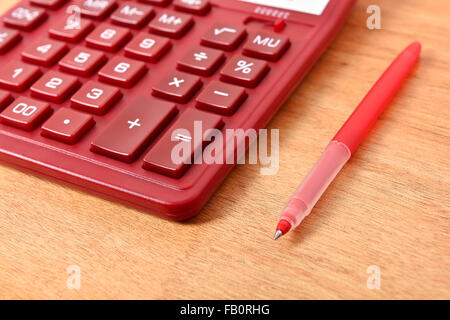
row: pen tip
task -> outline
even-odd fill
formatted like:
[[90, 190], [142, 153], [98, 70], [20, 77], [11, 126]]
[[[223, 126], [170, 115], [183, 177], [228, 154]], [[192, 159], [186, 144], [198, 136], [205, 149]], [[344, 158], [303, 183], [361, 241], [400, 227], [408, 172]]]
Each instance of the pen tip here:
[[277, 230], [274, 237], [274, 240], [277, 240], [279, 238], [283, 235], [283, 232], [281, 230]]

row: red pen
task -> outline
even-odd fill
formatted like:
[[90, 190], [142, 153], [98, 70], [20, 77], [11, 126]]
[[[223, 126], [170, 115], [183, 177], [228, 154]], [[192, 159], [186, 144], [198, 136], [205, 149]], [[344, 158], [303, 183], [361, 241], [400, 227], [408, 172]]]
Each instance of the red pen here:
[[348, 119], [329, 144], [320, 158], [291, 198], [282, 213], [276, 229], [275, 240], [299, 225], [310, 212], [327, 188], [350, 158], [398, 90], [412, 69], [420, 54], [421, 46], [420, 42], [414, 42], [403, 51], [393, 62], [373, 87]]

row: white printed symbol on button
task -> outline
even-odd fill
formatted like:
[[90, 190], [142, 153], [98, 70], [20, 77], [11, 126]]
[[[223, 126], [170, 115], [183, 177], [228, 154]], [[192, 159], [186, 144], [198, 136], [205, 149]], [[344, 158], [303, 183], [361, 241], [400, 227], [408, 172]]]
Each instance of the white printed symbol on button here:
[[248, 74], [252, 72], [252, 68], [251, 67], [255, 64], [253, 63], [248, 63], [248, 62], [244, 60], [240, 60], [237, 64], [237, 66], [235, 69], [235, 71], [240, 71], [245, 74]]
[[193, 137], [185, 135], [181, 134], [177, 134], [175, 137], [176, 140], [185, 141], [185, 142], [189, 142], [193, 139], [191, 138]]
[[215, 27], [214, 34], [217, 35], [221, 35], [219, 34], [226, 32], [231, 33], [235, 33], [238, 31], [235, 29], [230, 28], [226, 27], [224, 27], [220, 29], [216, 28]]
[[130, 124], [129, 129], [133, 129], [135, 126], [139, 127], [142, 125], [139, 123], [140, 119], [139, 118], [134, 121], [128, 121], [128, 124]]
[[227, 97], [230, 95], [227, 93], [216, 90], [215, 89], [214, 94]]
[[68, 119], [66, 119], [62, 122], [66, 125], [70, 124], [71, 121]]
[[178, 88], [181, 86], [179, 85], [185, 82], [185, 80], [184, 79], [180, 79], [180, 80], [176, 77], [174, 77], [173, 80], [173, 82], [171, 82], [170, 81], [169, 86], [176, 86]]
[[144, 12], [139, 10], [139, 9], [135, 7], [131, 7], [128, 5], [124, 6], [120, 12], [120, 13], [128, 16], [132, 16], [134, 15], [141, 16], [145, 13]]
[[167, 14], [163, 14], [159, 19], [159, 22], [166, 24], [178, 25], [182, 23], [183, 22], [181, 18], [174, 16], [168, 16]]
[[205, 52], [201, 52], [199, 53], [195, 53], [194, 56], [196, 61], [200, 61], [208, 59], [208, 57], [206, 53]]

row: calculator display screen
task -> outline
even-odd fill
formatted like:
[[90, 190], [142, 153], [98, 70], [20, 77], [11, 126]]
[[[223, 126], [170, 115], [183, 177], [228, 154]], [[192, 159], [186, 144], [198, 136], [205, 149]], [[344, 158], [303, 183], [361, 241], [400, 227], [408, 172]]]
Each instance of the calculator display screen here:
[[329, 0], [239, 0], [246, 2], [283, 9], [295, 11], [310, 14], [317, 15], [321, 15], [325, 9], [329, 2]]

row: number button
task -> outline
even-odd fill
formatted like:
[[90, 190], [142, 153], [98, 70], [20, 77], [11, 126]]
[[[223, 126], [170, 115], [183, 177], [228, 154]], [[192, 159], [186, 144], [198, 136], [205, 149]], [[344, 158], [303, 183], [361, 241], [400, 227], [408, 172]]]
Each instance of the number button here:
[[65, 101], [69, 96], [72, 93], [76, 90], [80, 83], [76, 77], [65, 75], [61, 73], [54, 71], [49, 71], [31, 87], [31, 92], [32, 96], [53, 102], [57, 103], [61, 103]]
[[204, 45], [228, 51], [232, 51], [243, 41], [247, 34], [245, 28], [235, 26], [218, 23], [216, 24], [202, 37], [201, 42]]
[[137, 29], [143, 27], [147, 23], [154, 13], [152, 7], [146, 5], [136, 4], [124, 4], [116, 10], [111, 17], [113, 23]]
[[175, 71], [168, 74], [168, 76], [162, 78], [162, 80], [157, 85], [153, 87], [153, 95], [171, 100], [177, 102], [182, 103], [186, 103], [198, 90], [203, 85], [199, 77]]
[[117, 3], [113, 0], [82, 0], [80, 7], [82, 15], [94, 19], [101, 20], [105, 18], [117, 7]]
[[[204, 145], [204, 141], [208, 141], [210, 133], [210, 129], [219, 129], [223, 124], [222, 117], [194, 109], [187, 109], [166, 132], [151, 149], [144, 159], [144, 169], [155, 171], [173, 178], [178, 178], [182, 176], [194, 159], [194, 155], [198, 154]], [[181, 148], [185, 143], [191, 147], [184, 146], [183, 150], [190, 150], [190, 152], [183, 152], [179, 159], [176, 161], [173, 160], [172, 154], [177, 146]], [[194, 139], [193, 135], [195, 131], [195, 122], [201, 123], [202, 139]]]
[[81, 18], [76, 22], [72, 21], [71, 16], [64, 16], [60, 20], [53, 23], [49, 30], [49, 36], [55, 39], [74, 43], [78, 42], [85, 38], [88, 33], [94, 28], [94, 24], [90, 20]]
[[145, 63], [118, 56], [116, 56], [105, 65], [99, 72], [99, 79], [104, 82], [128, 88], [132, 86], [146, 73], [148, 69], [145, 64]]
[[22, 59], [25, 61], [37, 64], [44, 66], [49, 67], [56, 63], [68, 50], [68, 46], [63, 43], [58, 42], [51, 40], [42, 40], [37, 42], [26, 50], [22, 52]]
[[99, 115], [105, 114], [122, 96], [122, 94], [119, 89], [103, 84], [93, 81], [88, 81], [71, 99], [72, 107], [84, 111]]
[[267, 62], [259, 60], [253, 59], [239, 55], [233, 57], [225, 66], [221, 72], [221, 79], [227, 82], [233, 83], [251, 88], [256, 87], [263, 78], [267, 73], [269, 69]]
[[21, 92], [29, 88], [30, 85], [42, 75], [42, 74], [39, 68], [35, 66], [31, 66], [20, 62], [10, 62], [0, 69], [0, 87], [14, 91]]
[[66, 108], [60, 108], [43, 124], [41, 134], [43, 136], [49, 138], [68, 144], [73, 144], [79, 141], [81, 137], [85, 135], [96, 123], [91, 115], [87, 115], [77, 111]]
[[4, 24], [9, 27], [15, 28], [23, 30], [31, 30], [38, 26], [42, 21], [46, 19], [47, 15], [44, 9], [38, 8], [34, 8], [30, 6], [23, 5], [15, 8], [10, 11], [7, 15], [3, 17]]
[[19, 32], [15, 30], [5, 29], [7, 28], [0, 27], [0, 54], [2, 54], [6, 52], [19, 42], [21, 40], [21, 36]]
[[19, 97], [9, 106], [0, 114], [0, 118], [1, 122], [14, 127], [24, 130], [31, 131], [38, 125], [47, 118], [50, 114], [52, 110], [48, 103], [42, 102], [26, 97]]
[[174, 104], [144, 97], [139, 97], [134, 101], [92, 142], [91, 151], [102, 154], [124, 162], [132, 162], [168, 123], [176, 114], [177, 110]]
[[204, 15], [205, 14], [209, 11], [211, 6], [208, 0], [175, 0], [174, 3], [175, 8], [178, 10], [200, 15]]
[[200, 94], [196, 99], [198, 108], [203, 109], [225, 115], [232, 115], [240, 105], [244, 102], [247, 97], [247, 95], [244, 89], [240, 87], [227, 84], [214, 80], [209, 83], [209, 84]]
[[86, 38], [86, 42], [89, 47], [100, 49], [111, 52], [115, 52], [119, 50], [131, 37], [131, 33], [128, 29], [107, 24], [103, 24], [98, 27]]
[[59, 67], [61, 70], [85, 77], [90, 76], [102, 66], [107, 60], [106, 55], [102, 52], [100, 52], [86, 48], [80, 46], [73, 49], [59, 62]]
[[139, 33], [125, 48], [125, 55], [131, 58], [137, 59], [152, 63], [157, 62], [171, 47], [172, 45], [169, 39], [146, 33]]
[[0, 111], [3, 110], [4, 107], [10, 104], [13, 99], [12, 95], [8, 92], [1, 90], [0, 91]]
[[149, 27], [152, 32], [166, 36], [174, 38], [179, 38], [186, 33], [193, 24], [192, 16], [185, 14], [179, 13], [172, 11], [166, 10], [157, 15], [150, 23]]
[[251, 33], [249, 38], [247, 42], [244, 47], [243, 53], [246, 55], [262, 59], [273, 61], [277, 61], [289, 47], [290, 43], [288, 38], [281, 35], [263, 31]]
[[188, 52], [178, 63], [178, 70], [186, 71], [205, 76], [211, 75], [222, 63], [226, 59], [222, 51], [220, 51], [203, 47], [196, 47]]

